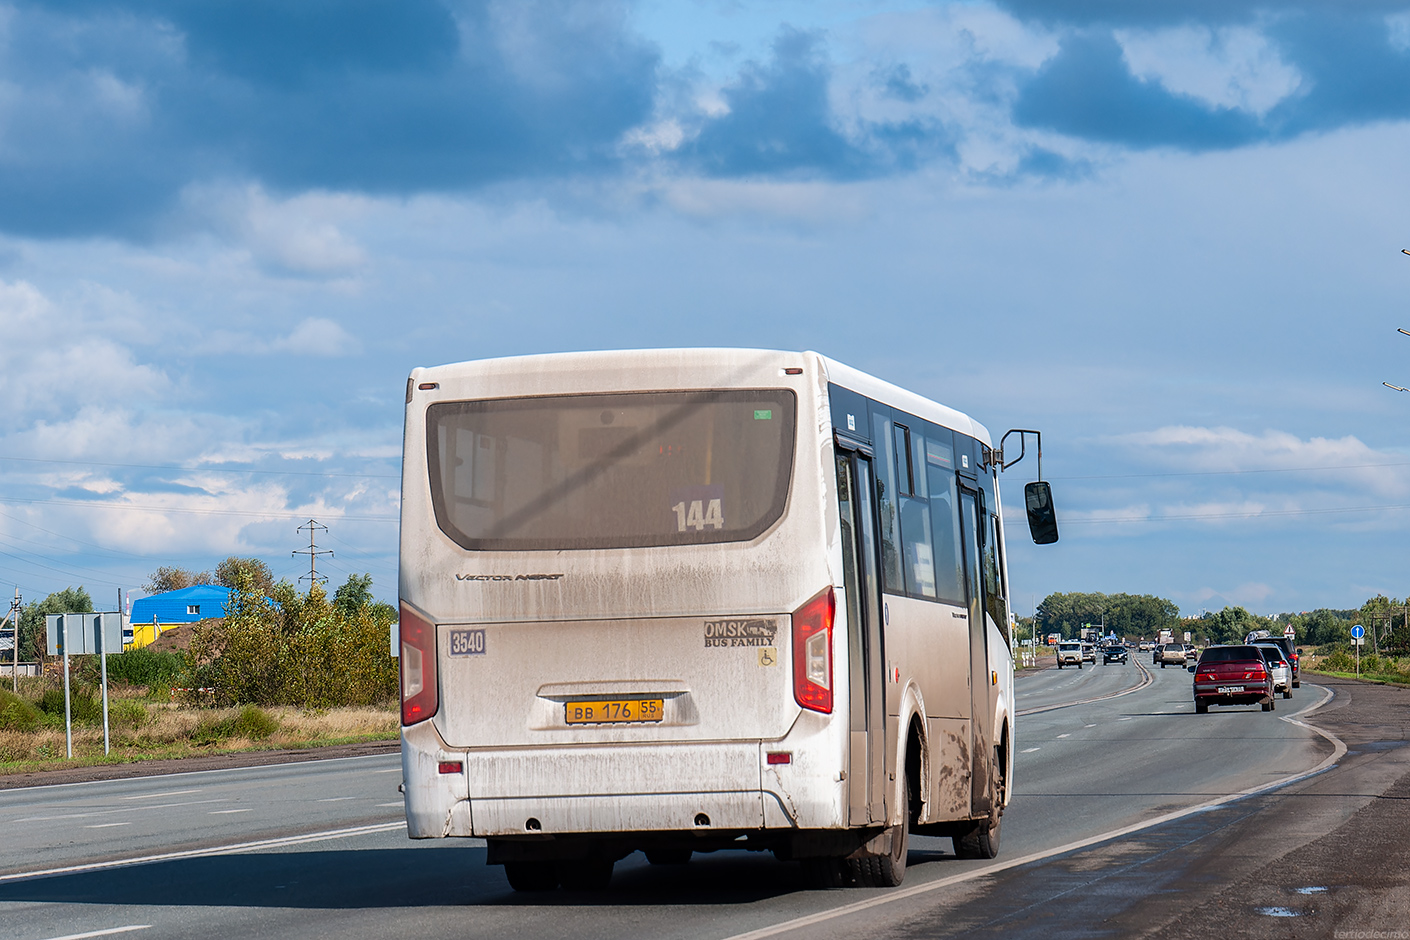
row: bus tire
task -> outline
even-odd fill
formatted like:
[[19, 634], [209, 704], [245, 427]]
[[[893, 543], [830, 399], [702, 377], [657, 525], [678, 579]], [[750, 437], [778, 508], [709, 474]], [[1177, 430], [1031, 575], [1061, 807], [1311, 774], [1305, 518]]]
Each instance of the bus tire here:
[[511, 861], [504, 864], [505, 873], [511, 888], [519, 892], [551, 891], [558, 886], [559, 878], [557, 870], [553, 862], [543, 861]]
[[1000, 845], [1001, 816], [1000, 809], [1003, 799], [1004, 783], [999, 769], [1001, 756], [996, 747], [993, 761], [994, 786], [995, 802], [989, 818], [978, 822], [966, 833], [952, 837], [953, 848], [957, 857], [967, 859], [992, 859], [998, 856]]
[[613, 874], [614, 862], [610, 859], [589, 859], [561, 863], [558, 872], [558, 879], [564, 890], [589, 891], [605, 890], [609, 885]]
[[897, 887], [903, 882], [907, 865], [911, 808], [908, 804], [901, 823], [891, 829], [891, 853], [887, 856], [877, 856], [848, 860], [855, 885], [862, 887]]

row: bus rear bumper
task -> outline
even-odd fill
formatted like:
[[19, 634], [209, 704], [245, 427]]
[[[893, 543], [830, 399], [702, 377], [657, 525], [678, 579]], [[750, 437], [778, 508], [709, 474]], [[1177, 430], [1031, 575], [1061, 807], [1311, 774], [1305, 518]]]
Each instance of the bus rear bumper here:
[[[481, 751], [447, 748], [431, 721], [403, 730], [403, 754], [408, 832], [412, 838], [470, 837], [531, 839], [574, 834], [689, 833], [705, 838], [727, 832], [833, 827], [845, 820], [841, 786], [831, 782], [815, 788], [768, 765], [761, 742], [632, 744]], [[439, 769], [446, 763], [461, 763], [461, 772], [444, 773]]]

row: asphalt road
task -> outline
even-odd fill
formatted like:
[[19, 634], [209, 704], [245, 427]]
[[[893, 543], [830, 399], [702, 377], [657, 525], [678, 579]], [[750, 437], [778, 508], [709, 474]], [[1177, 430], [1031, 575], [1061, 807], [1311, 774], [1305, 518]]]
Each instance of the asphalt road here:
[[[686, 867], [657, 868], [637, 854], [619, 863], [609, 892], [522, 896], [510, 891], [500, 868], [484, 866], [484, 846], [476, 840], [410, 842], [401, 827], [396, 757], [369, 757], [0, 792], [0, 937], [28, 940], [130, 933], [135, 936], [426, 937], [725, 938], [743, 935], [855, 935], [861, 923], [869, 935], [935, 935], [943, 925], [925, 919], [964, 904], [983, 906], [998, 882], [1095, 852], [1092, 871], [1122, 867], [1122, 853], [1082, 842], [1311, 769], [1330, 754], [1333, 746], [1304, 726], [1281, 719], [1323, 697], [1308, 684], [1270, 715], [1253, 708], [1216, 709], [1208, 716], [1194, 716], [1186, 671], [1131, 665], [1030, 673], [1019, 677], [1015, 794], [1004, 824], [1001, 864], [956, 860], [946, 839], [915, 839], [906, 884], [898, 890], [804, 890], [798, 868], [764, 855], [729, 852], [698, 856]], [[798, 917], [816, 920], [799, 931], [787, 929]], [[110, 863], [155, 856], [139, 865]]]

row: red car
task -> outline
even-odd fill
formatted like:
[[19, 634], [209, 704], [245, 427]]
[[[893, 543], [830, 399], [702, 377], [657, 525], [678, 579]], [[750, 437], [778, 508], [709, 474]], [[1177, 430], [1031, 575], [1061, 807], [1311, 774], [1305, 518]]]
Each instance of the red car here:
[[1196, 713], [1206, 713], [1210, 705], [1237, 705], [1260, 704], [1263, 711], [1274, 711], [1274, 679], [1266, 667], [1263, 653], [1256, 647], [1247, 645], [1211, 646], [1205, 650], [1194, 668], [1194, 700]]

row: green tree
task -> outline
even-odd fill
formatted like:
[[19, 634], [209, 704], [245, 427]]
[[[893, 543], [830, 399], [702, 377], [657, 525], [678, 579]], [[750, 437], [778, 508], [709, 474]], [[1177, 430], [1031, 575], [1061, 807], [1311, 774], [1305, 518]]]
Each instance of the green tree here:
[[1221, 644], [1240, 643], [1247, 634], [1257, 629], [1274, 629], [1272, 619], [1255, 615], [1240, 606], [1226, 606], [1222, 611], [1208, 613], [1192, 623], [1198, 625], [1198, 630], [1212, 643]]
[[345, 616], [351, 616], [358, 610], [371, 604], [372, 600], [371, 589], [372, 577], [369, 573], [364, 575], [350, 574], [346, 582], [335, 591], [333, 606]]
[[1294, 621], [1299, 641], [1314, 645], [1321, 645], [1349, 641], [1351, 623], [1350, 619], [1340, 616], [1343, 612], [1320, 608]]
[[256, 590], [268, 595], [273, 591], [275, 583], [271, 569], [263, 560], [253, 557], [242, 557], [231, 555], [218, 564], [214, 573], [214, 582], [228, 588], [236, 588], [241, 582], [242, 577]]
[[1151, 636], [1166, 628], [1174, 628], [1179, 623], [1179, 609], [1171, 600], [1150, 595], [1083, 593], [1053, 593], [1038, 606], [1037, 615], [1040, 633], [1057, 632], [1066, 637], [1076, 637], [1084, 624], [1100, 624], [1105, 619], [1107, 630], [1122, 636]]
[[331, 602], [322, 586], [315, 585], [302, 595], [287, 581], [279, 581], [268, 595], [258, 590], [248, 573], [241, 573], [223, 620], [195, 627], [187, 657], [192, 686], [215, 689], [215, 704], [286, 704], [320, 708], [341, 705], [366, 705], [394, 699], [397, 688], [397, 668], [388, 648], [388, 632], [397, 612], [387, 604], [364, 603], [347, 613]]
[[31, 603], [25, 607], [21, 615], [19, 638], [19, 655], [23, 661], [41, 661], [47, 649], [46, 616], [50, 614], [67, 613], [93, 613], [92, 598], [81, 585], [76, 588], [70, 587], [50, 594], [44, 600]]
[[148, 594], [157, 594], [182, 589], [199, 584], [216, 584], [216, 579], [209, 571], [195, 572], [173, 566], [161, 566], [152, 573], [142, 589]]

